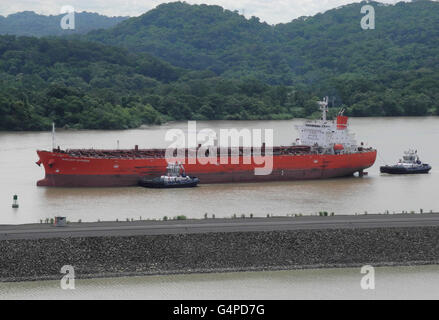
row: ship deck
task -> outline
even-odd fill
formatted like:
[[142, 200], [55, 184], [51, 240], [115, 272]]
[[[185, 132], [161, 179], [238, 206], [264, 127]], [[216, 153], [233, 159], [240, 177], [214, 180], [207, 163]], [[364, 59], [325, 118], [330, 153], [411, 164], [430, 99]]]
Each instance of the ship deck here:
[[[133, 149], [117, 150], [95, 149], [70, 149], [64, 150], [58, 149], [54, 149], [53, 152], [64, 154], [74, 157], [89, 158], [104, 158], [108, 159], [121, 158], [164, 158], [166, 154], [166, 149], [138, 149], [137, 146]], [[264, 147], [260, 148], [246, 148], [242, 147], [238, 148], [217, 148], [216, 153], [217, 155], [240, 156], [248, 156], [272, 154], [273, 156], [282, 155], [295, 155], [318, 154], [318, 151], [313, 151], [310, 146], [281, 146], [279, 147], [274, 147], [269, 150]], [[199, 149], [186, 149], [184, 151], [185, 157], [189, 157], [191, 153], [195, 154]], [[374, 150], [370, 148], [371, 149], [359, 149], [359, 152], [366, 152]], [[179, 151], [175, 150], [174, 155], [175, 157]], [[208, 156], [208, 149], [206, 152], [206, 156]]]

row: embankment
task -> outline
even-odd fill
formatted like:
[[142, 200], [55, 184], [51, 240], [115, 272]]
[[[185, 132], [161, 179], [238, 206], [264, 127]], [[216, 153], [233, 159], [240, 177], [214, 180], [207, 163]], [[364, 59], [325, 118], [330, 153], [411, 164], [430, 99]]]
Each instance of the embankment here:
[[[13, 239], [4, 239], [11, 236], [4, 234], [0, 242], [0, 281], [14, 281], [52, 279], [59, 279], [63, 276], [60, 272], [62, 265], [72, 265], [75, 269], [76, 278], [159, 274], [213, 272], [331, 267], [349, 267], [369, 264], [377, 266], [382, 265], [439, 264], [439, 226], [435, 225], [430, 226], [368, 227], [367, 225], [357, 228], [354, 223], [345, 226], [319, 227], [287, 230], [215, 232], [183, 232], [113, 236], [67, 236]], [[185, 228], [184, 224], [174, 224], [179, 228]]]

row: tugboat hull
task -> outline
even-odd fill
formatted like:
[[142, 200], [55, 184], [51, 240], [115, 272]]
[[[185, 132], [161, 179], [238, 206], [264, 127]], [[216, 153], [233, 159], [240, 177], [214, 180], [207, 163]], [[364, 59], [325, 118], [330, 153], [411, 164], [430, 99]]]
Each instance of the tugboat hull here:
[[190, 188], [195, 187], [199, 184], [199, 179], [195, 177], [194, 177], [187, 181], [167, 182], [165, 182], [159, 178], [151, 180], [140, 180], [139, 183], [140, 186], [150, 188]]
[[380, 171], [381, 173], [394, 174], [428, 174], [431, 169], [431, 166], [427, 165], [422, 165], [424, 166], [409, 168], [411, 167], [395, 166], [384, 166], [380, 167]]

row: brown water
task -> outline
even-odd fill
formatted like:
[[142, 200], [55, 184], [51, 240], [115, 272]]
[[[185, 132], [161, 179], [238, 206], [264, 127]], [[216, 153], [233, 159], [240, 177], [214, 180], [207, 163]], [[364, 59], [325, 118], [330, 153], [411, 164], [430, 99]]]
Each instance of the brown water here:
[[[35, 149], [51, 149], [51, 132], [0, 132], [0, 224], [35, 223], [41, 219], [62, 215], [73, 221], [94, 221], [101, 220], [161, 218], [165, 215], [173, 217], [181, 214], [194, 218], [200, 218], [206, 213], [220, 217], [253, 213], [256, 217], [271, 214], [281, 215], [298, 213], [311, 214], [324, 210], [338, 214], [372, 213], [386, 211], [439, 210], [437, 191], [439, 184], [439, 117], [423, 118], [375, 118], [351, 119], [351, 130], [356, 133], [358, 141], [363, 141], [378, 149], [379, 156], [374, 167], [368, 170], [370, 175], [361, 179], [357, 177], [314, 181], [307, 181], [217, 185], [202, 185], [196, 189], [176, 190], [153, 190], [134, 187], [130, 188], [73, 189], [36, 187], [36, 181], [44, 177], [44, 170], [34, 163], [38, 160]], [[142, 148], [169, 146], [164, 139], [165, 131], [171, 128], [186, 128], [186, 121], [162, 126], [154, 126], [140, 129], [123, 131], [58, 131], [56, 139], [61, 148], [116, 148], [119, 139], [121, 148], [132, 148], [136, 143]], [[274, 129], [274, 145], [289, 145], [297, 137], [294, 125], [303, 121], [214, 121], [216, 122], [197, 122], [197, 129], [208, 128], [261, 128]], [[418, 149], [422, 159], [433, 166], [432, 174], [412, 176], [384, 176], [379, 174], [379, 165], [383, 164], [382, 158], [390, 163], [396, 162], [409, 147]], [[18, 194], [20, 207], [17, 211], [11, 208], [13, 194]]]
[[77, 280], [75, 284], [75, 290], [61, 290], [59, 281], [47, 281], [12, 283], [0, 283], [0, 300], [5, 299], [178, 299], [217, 299], [224, 300], [231, 299], [235, 300], [246, 299], [439, 299], [439, 266], [419, 266], [417, 267], [387, 267], [375, 269], [375, 289], [366, 291], [361, 289], [360, 283], [363, 276], [359, 268], [339, 269], [305, 270], [270, 272], [254, 272], [215, 274], [163, 276], [103, 279]]

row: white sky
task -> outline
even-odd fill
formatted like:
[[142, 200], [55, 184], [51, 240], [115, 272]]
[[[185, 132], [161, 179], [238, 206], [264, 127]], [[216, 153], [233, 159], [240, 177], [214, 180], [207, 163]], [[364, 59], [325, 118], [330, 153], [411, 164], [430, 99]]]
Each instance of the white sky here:
[[[186, 0], [186, 2], [193, 4], [215, 4], [231, 10], [238, 10], [247, 17], [255, 16], [271, 24], [290, 21], [301, 16], [308, 16], [334, 8], [343, 5], [355, 2], [362, 2], [359, 0]], [[152, 0], [37, 0], [0, 0], [0, 15], [5, 16], [12, 13], [23, 11], [34, 11], [41, 14], [59, 14], [62, 6], [70, 5], [78, 12], [84, 11], [95, 12], [109, 16], [136, 16], [140, 15], [162, 3], [174, 1]], [[380, 2], [391, 4], [399, 2], [401, 0], [380, 0]]]

